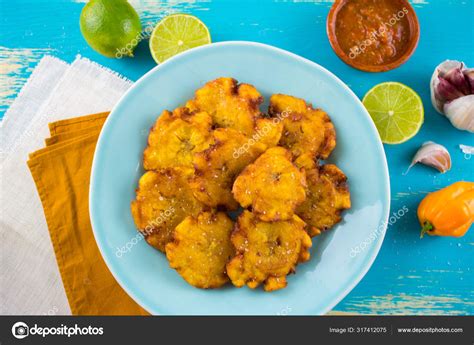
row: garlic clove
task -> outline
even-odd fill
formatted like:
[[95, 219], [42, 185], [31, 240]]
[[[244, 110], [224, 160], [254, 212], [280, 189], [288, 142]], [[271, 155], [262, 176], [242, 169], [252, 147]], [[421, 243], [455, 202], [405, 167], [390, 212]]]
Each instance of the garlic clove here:
[[470, 93], [473, 94], [474, 94], [474, 69], [467, 69], [463, 72], [466, 79], [470, 86]]
[[[443, 114], [443, 106], [446, 101], [445, 97], [440, 95], [440, 91], [448, 92], [448, 90], [454, 88], [447, 80], [443, 79], [443, 75], [444, 76], [454, 69], [463, 68], [464, 64], [461, 62], [453, 60], [446, 60], [437, 66], [434, 71], [430, 83], [432, 104], [439, 113]], [[443, 89], [439, 91], [441, 82], [443, 85]], [[449, 99], [451, 96], [447, 95]], [[451, 95], [453, 91], [449, 93]]]
[[443, 109], [444, 103], [441, 99], [437, 92], [440, 81], [439, 74], [439, 65], [435, 70], [432, 76], [430, 84], [431, 98], [432, 104], [433, 106], [439, 113], [444, 115], [443, 113]]
[[443, 109], [446, 116], [451, 122], [453, 126], [461, 130], [466, 130], [470, 132], [474, 133], [474, 94], [470, 95], [464, 96], [445, 104]]
[[459, 97], [462, 95], [466, 95], [470, 94], [470, 85], [463, 72], [464, 66], [461, 62], [458, 66], [452, 69], [440, 77], [447, 81], [460, 93]]
[[439, 96], [436, 91], [439, 84], [439, 80], [437, 77], [436, 80], [432, 85], [434, 86], [431, 89], [431, 99], [433, 107], [435, 108], [437, 112], [443, 115], [443, 109], [444, 103]]
[[443, 76], [453, 69], [458, 68], [465, 68], [465, 67], [464, 63], [456, 60], [447, 60], [438, 65], [436, 69], [438, 70], [439, 75]]
[[439, 77], [439, 82], [435, 92], [436, 97], [440, 97], [443, 102], [449, 102], [454, 100], [460, 97], [465, 96], [465, 94], [459, 90], [456, 86], [451, 83], [446, 79]]
[[447, 149], [443, 146], [430, 141], [424, 143], [414, 156], [412, 162], [407, 170], [404, 174], [405, 176], [409, 171], [415, 164], [420, 163], [434, 168], [443, 173], [451, 169], [451, 158], [449, 153]]

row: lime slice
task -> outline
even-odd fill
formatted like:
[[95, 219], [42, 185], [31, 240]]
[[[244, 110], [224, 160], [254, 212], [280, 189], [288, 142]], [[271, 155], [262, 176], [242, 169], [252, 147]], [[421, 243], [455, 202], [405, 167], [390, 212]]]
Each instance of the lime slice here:
[[195, 16], [184, 14], [174, 14], [166, 17], [159, 22], [154, 29], [151, 35], [149, 43], [152, 56], [157, 63], [161, 63], [175, 55], [192, 48], [211, 43], [211, 39], [209, 31], [205, 24]]
[[380, 136], [383, 143], [390, 144], [397, 144], [405, 142], [417, 134], [424, 121], [424, 110], [422, 101], [418, 94], [406, 85], [396, 82], [386, 82], [377, 85], [367, 92], [362, 101], [373, 120], [378, 130]]

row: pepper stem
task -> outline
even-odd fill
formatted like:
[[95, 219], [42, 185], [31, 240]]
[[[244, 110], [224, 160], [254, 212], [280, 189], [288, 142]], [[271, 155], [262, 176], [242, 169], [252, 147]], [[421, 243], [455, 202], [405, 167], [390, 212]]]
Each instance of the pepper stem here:
[[425, 234], [434, 229], [433, 225], [428, 221], [425, 221], [421, 230], [420, 237], [421, 238], [423, 238]]

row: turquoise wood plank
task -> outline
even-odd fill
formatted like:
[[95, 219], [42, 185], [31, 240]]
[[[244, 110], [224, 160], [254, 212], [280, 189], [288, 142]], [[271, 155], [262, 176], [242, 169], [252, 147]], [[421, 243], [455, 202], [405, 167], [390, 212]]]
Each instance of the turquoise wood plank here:
[[[407, 84], [419, 93], [425, 105], [425, 123], [419, 134], [407, 143], [394, 146], [385, 146], [391, 178], [392, 200], [392, 212], [407, 208], [406, 214], [389, 227], [383, 246], [372, 268], [362, 281], [335, 309], [334, 313], [391, 314], [436, 314], [461, 315], [474, 313], [474, 274], [473, 270], [474, 236], [473, 231], [461, 239], [443, 238], [426, 238], [420, 241], [415, 209], [425, 194], [459, 180], [474, 180], [474, 159], [461, 153], [458, 147], [460, 143], [474, 146], [473, 135], [454, 129], [447, 120], [435, 112], [429, 100], [429, 81], [433, 70], [438, 63], [448, 58], [462, 60], [474, 68], [474, 32], [472, 19], [474, 0], [413, 0], [421, 25], [421, 39], [417, 51], [405, 65], [388, 73], [371, 74], [354, 70], [339, 60], [330, 47], [325, 33], [325, 21], [332, 1], [315, 0], [273, 1], [269, 0], [157, 1], [137, 0], [132, 2], [139, 12], [144, 26], [153, 24], [165, 15], [176, 12], [197, 14], [209, 27], [214, 41], [235, 40], [250, 40], [270, 44], [288, 50], [317, 62], [335, 73], [361, 97], [375, 84], [385, 81], [397, 81]], [[12, 1], [0, 0], [0, 60], [1, 72], [0, 95], [0, 118], [4, 113], [43, 54], [51, 54], [70, 62], [80, 54], [135, 80], [155, 65], [148, 51], [147, 41], [139, 45], [135, 58], [116, 60], [100, 56], [88, 47], [80, 34], [78, 20], [84, 1], [33, 1], [24, 0]], [[403, 174], [417, 148], [426, 140], [434, 140], [446, 146], [452, 155], [454, 169], [443, 175], [418, 165], [407, 176]]]

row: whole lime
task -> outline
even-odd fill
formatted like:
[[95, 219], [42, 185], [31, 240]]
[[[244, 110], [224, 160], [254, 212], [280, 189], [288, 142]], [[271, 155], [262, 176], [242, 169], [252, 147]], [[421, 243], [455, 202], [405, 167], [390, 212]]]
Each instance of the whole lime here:
[[80, 20], [80, 27], [82, 34], [89, 45], [97, 52], [105, 56], [119, 58], [123, 56], [133, 56], [133, 51], [141, 37], [141, 26], [139, 16], [132, 6], [125, 0], [90, 0], [84, 7], [81, 13]]

